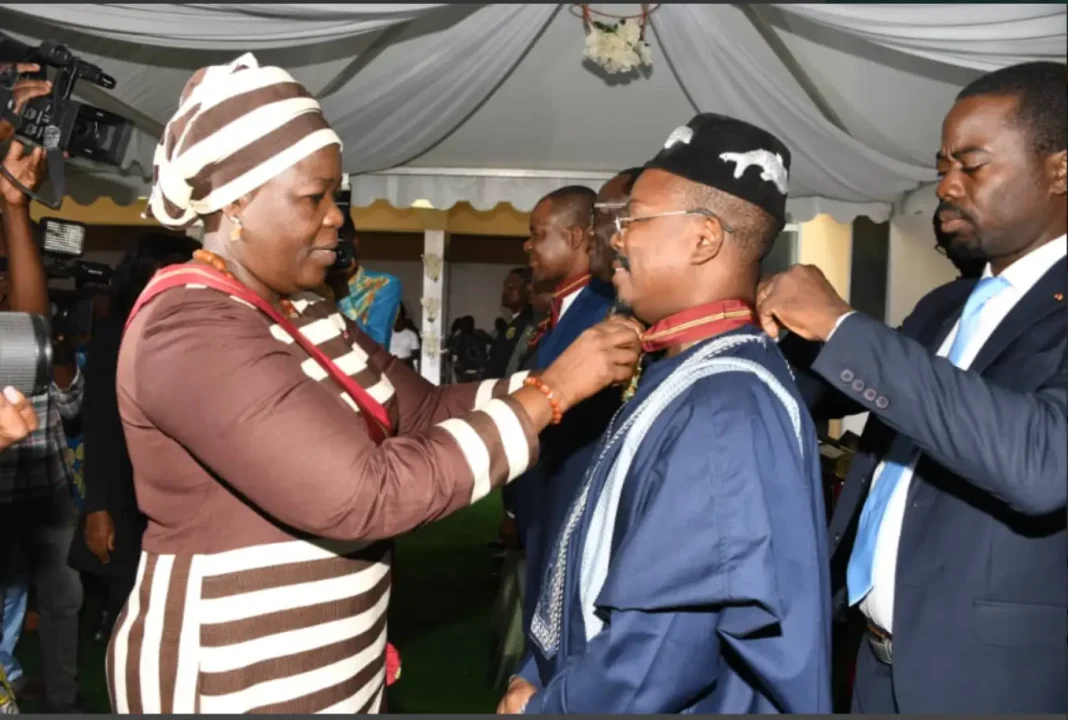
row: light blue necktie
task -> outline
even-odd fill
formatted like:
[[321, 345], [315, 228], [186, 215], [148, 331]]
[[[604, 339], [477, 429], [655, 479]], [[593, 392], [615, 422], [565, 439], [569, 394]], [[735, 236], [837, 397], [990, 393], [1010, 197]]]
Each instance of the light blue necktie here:
[[[913, 442], [899, 433], [893, 442], [884, 460], [885, 464], [878, 479], [868, 496], [863, 507], [856, 538], [847, 568], [847, 584], [849, 605], [854, 605], [861, 601], [873, 588], [873, 569], [876, 545], [880, 528], [892, 495], [918, 451]], [[981, 280], [973, 290], [965, 305], [948, 358], [954, 365], [958, 365], [961, 357], [979, 325], [981, 312], [986, 303], [1010, 284], [1001, 277], [989, 277]]]

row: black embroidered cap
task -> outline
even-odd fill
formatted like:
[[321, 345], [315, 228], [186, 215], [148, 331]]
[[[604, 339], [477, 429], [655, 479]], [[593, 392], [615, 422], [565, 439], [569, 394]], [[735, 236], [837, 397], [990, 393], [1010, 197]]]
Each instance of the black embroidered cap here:
[[645, 169], [659, 169], [717, 189], [760, 207], [778, 221], [780, 231], [785, 224], [791, 154], [785, 145], [771, 133], [738, 119], [714, 113], [704, 113], [696, 116], [689, 123], [674, 130], [668, 138], [663, 149], [645, 165]]

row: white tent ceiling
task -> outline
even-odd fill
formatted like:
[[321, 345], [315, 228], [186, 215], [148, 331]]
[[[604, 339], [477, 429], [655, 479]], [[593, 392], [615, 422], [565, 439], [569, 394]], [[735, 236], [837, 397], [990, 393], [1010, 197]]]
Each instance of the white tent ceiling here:
[[[4, 31], [26, 43], [57, 40], [114, 76], [119, 84], [111, 94], [80, 84], [82, 99], [134, 118], [139, 127], [124, 170], [81, 167], [71, 174], [71, 194], [82, 204], [104, 194], [126, 203], [145, 193], [155, 141], [193, 69], [226, 61], [252, 49], [263, 63], [282, 65], [320, 97], [326, 114], [345, 142], [345, 170], [356, 173], [355, 200], [363, 205], [380, 197], [402, 207], [422, 198], [443, 209], [463, 200], [486, 209], [504, 200], [525, 211], [550, 189], [574, 182], [595, 186], [619, 169], [640, 164], [656, 152], [670, 132], [700, 109], [746, 118], [777, 133], [793, 151], [790, 212], [799, 221], [825, 211], [846, 222], [861, 213], [882, 221], [905, 194], [930, 182], [942, 118], [960, 87], [983, 71], [1032, 58], [1063, 61], [1066, 48], [1065, 5], [663, 5], [651, 14], [652, 70], [622, 79], [604, 75], [583, 60], [583, 24], [563, 5], [194, 4], [190, 5], [0, 4]], [[637, 13], [638, 5], [592, 5], [613, 14]]]

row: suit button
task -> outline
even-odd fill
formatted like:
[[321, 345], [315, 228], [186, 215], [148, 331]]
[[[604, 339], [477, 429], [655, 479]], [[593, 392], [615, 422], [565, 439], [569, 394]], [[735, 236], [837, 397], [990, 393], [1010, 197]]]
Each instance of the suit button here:
[[863, 394], [864, 399], [870, 402], [875, 401], [877, 396], [877, 391], [873, 388], [868, 388]]
[[844, 383], [849, 383], [853, 381], [854, 377], [854, 373], [849, 369], [841, 371], [840, 378]]
[[834, 538], [834, 543], [836, 543], [836, 544], [840, 541], [841, 537], [841, 533], [835, 533]]
[[875, 404], [877, 408], [882, 410], [887, 408], [889, 404], [889, 400], [884, 396], [880, 396], [875, 399]]
[[852, 389], [859, 393], [865, 389], [865, 385], [864, 381], [860, 379], [857, 379], [852, 382]]

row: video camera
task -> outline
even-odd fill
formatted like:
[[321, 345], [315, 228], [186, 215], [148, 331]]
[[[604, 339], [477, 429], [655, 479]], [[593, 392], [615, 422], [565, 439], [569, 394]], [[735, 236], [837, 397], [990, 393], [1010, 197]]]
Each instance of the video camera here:
[[108, 287], [114, 275], [114, 269], [103, 263], [80, 260], [84, 250], [86, 226], [80, 223], [60, 220], [52, 218], [43, 218], [38, 225], [38, 239], [43, 255], [42, 260], [49, 280], [60, 279], [73, 279], [78, 290], [87, 286]]
[[[52, 197], [48, 198], [30, 191], [3, 170], [5, 176], [28, 195], [53, 209], [60, 209], [65, 192], [64, 154], [74, 157], [82, 157], [113, 166], [120, 166], [130, 142], [134, 126], [132, 122], [116, 114], [70, 99], [76, 84], [80, 79], [108, 90], [115, 88], [116, 81], [98, 67], [75, 56], [66, 47], [47, 40], [34, 49], [8, 37], [0, 35], [0, 63], [12, 63], [0, 73], [0, 119], [11, 124], [15, 131], [15, 137], [27, 145], [44, 147], [48, 155], [48, 168]], [[51, 95], [30, 100], [17, 115], [14, 110], [14, 88], [22, 79], [47, 79], [49, 66], [54, 69]], [[35, 63], [41, 67], [37, 73], [19, 74], [16, 63]]]
[[[91, 330], [93, 315], [92, 292], [97, 288], [110, 286], [115, 271], [106, 264], [81, 260], [87, 227], [79, 223], [43, 218], [36, 229], [48, 279], [74, 279], [76, 290], [50, 290], [51, 308], [50, 317], [14, 312], [0, 312], [0, 387], [13, 386], [27, 396], [39, 395], [47, 390], [50, 381], [53, 358], [52, 338], [61, 336], [74, 337], [88, 335]], [[7, 271], [7, 258], [0, 257], [0, 271]]]

